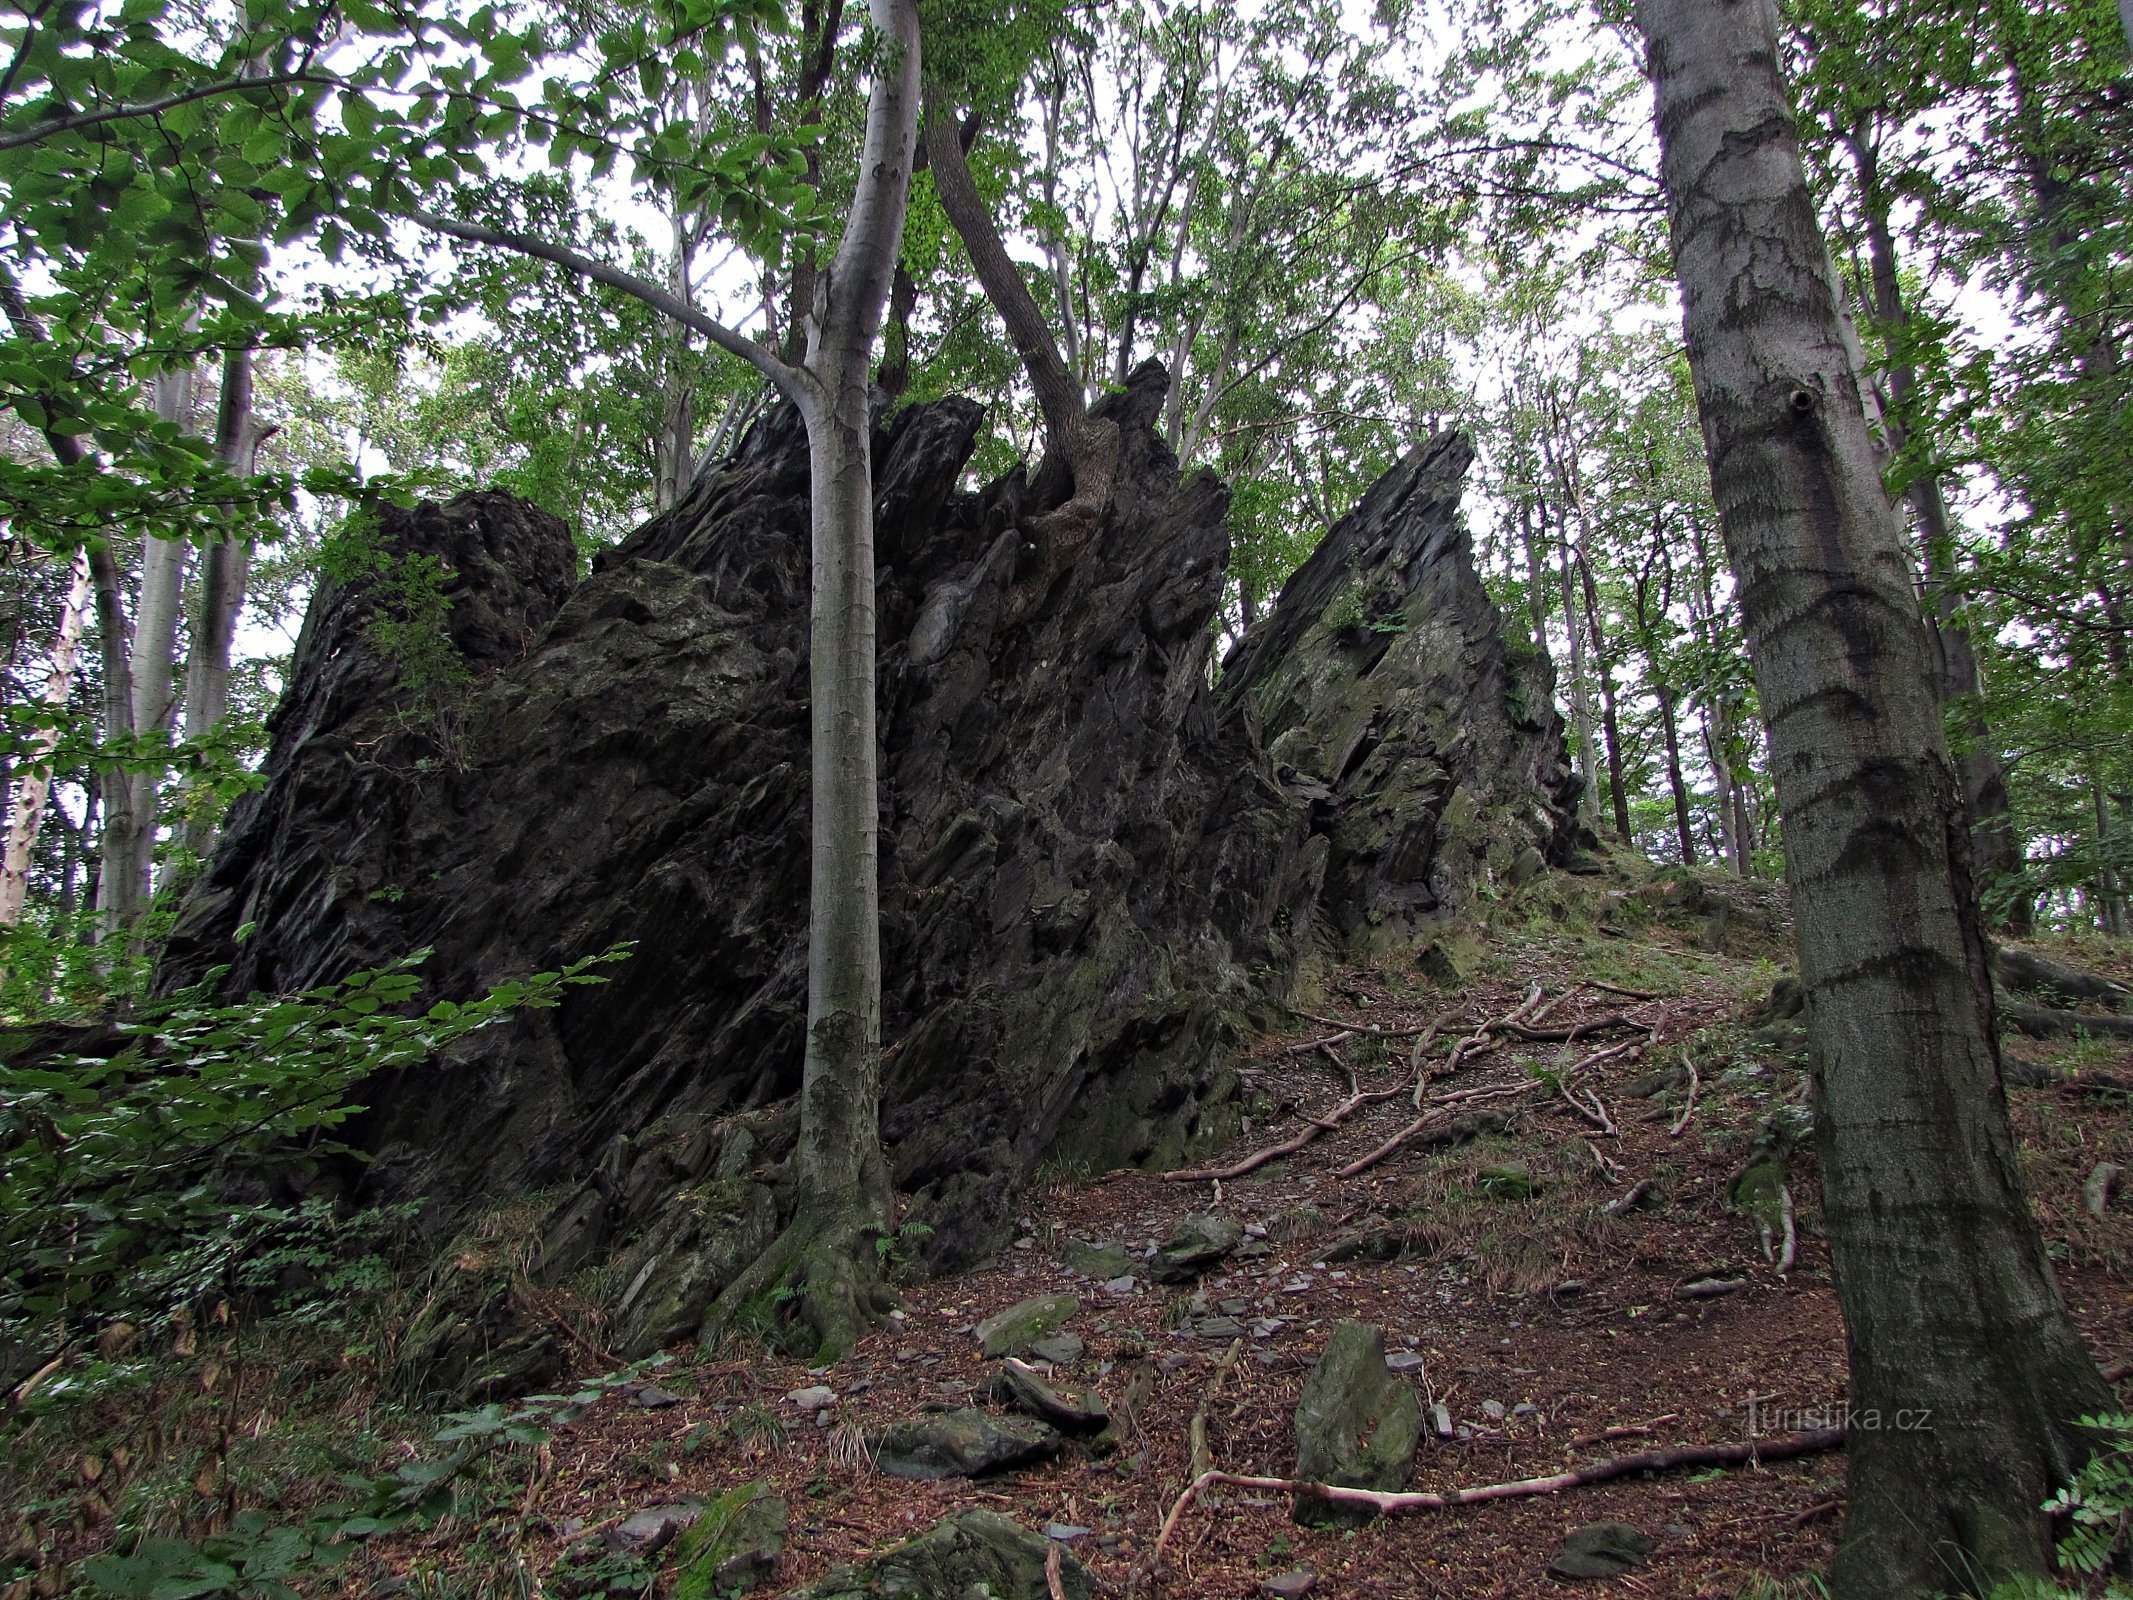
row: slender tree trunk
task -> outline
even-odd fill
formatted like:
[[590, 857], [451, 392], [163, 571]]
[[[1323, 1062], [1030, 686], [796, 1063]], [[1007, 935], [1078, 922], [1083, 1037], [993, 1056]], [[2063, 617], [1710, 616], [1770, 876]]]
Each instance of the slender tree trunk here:
[[1741, 811], [1736, 802], [1737, 784], [1731, 768], [1729, 720], [1715, 709], [1707, 706], [1704, 711], [1702, 733], [1706, 756], [1714, 781], [1714, 802], [1722, 851], [1728, 866], [1736, 876], [1747, 877], [1746, 840], [1740, 825]]
[[1683, 774], [1679, 748], [1676, 699], [1673, 690], [1664, 679], [1654, 676], [1654, 689], [1660, 715], [1666, 757], [1668, 781], [1673, 804], [1677, 834], [1683, 865], [1693, 867], [1697, 862], [1689, 797]]
[[[1559, 515], [1557, 519], [1557, 547], [1559, 590], [1568, 643], [1571, 711], [1579, 761], [1586, 781], [1580, 805], [1587, 822], [1597, 833], [1599, 821], [1599, 768], [1593, 729], [1593, 717], [1584, 643], [1584, 629], [1580, 626], [1570, 567], [1568, 534]], [[1547, 507], [1540, 508], [1544, 528], [1547, 520]]]
[[1609, 781], [1612, 811], [1617, 838], [1625, 846], [1630, 846], [1633, 838], [1625, 782], [1616, 692], [1592, 567], [1581, 540], [1577, 563], [1581, 579], [1585, 612], [1601, 699], [1601, 723]]
[[1778, 56], [1772, 0], [1638, 0], [1636, 18], [1648, 44], [1673, 248], [1714, 490], [1771, 738], [1815, 1072], [1825, 1221], [1850, 1352], [1849, 1511], [1831, 1582], [1840, 1600], [1979, 1591], [2003, 1576], [2049, 1570], [2050, 1532], [2037, 1507], [2087, 1453], [2073, 1417], [2108, 1407], [2111, 1396], [2063, 1306], [2023, 1191], [2000, 1075], [1992, 992], [1972, 889], [1960, 786], [1945, 740], [1901, 525], [1886, 495], [1859, 391], [1857, 361], [1809, 194]]
[[[2002, 764], [1981, 706], [1983, 686], [1974, 645], [1961, 609], [1961, 590], [1947, 508], [1938, 474], [1924, 473], [1907, 490], [1922, 552], [1928, 610], [1937, 635], [1940, 696], [1945, 707], [1957, 710], [1962, 734], [1955, 751], [1969, 813], [1973, 853], [1979, 882], [1988, 885], [2020, 874], [2022, 855]], [[1906, 345], [1910, 321], [1901, 286], [1888, 198], [1880, 179], [1877, 150], [1868, 129], [1861, 125], [1848, 138], [1859, 183], [1867, 237], [1875, 313], [1889, 350], [1887, 369], [1891, 404], [1887, 421], [1892, 447], [1900, 451], [1906, 439], [1905, 417], [1918, 386], [1917, 369]], [[2010, 907], [2008, 921], [2012, 932], [2026, 933], [2034, 920], [2026, 899]]]
[[[176, 713], [176, 664], [180, 617], [188, 549], [181, 540], [148, 537], [141, 540], [132, 658], [131, 728], [150, 754], [170, 741]], [[159, 764], [130, 774], [130, 813], [139, 820], [130, 837], [133, 854], [125, 868], [126, 880], [137, 885], [144, 906], [154, 891], [153, 860], [165, 768]], [[190, 422], [194, 385], [191, 367], [158, 375], [151, 389], [158, 420], [184, 430]]]
[[[100, 865], [97, 904], [100, 915], [99, 938], [124, 943], [145, 909], [149, 886], [138, 866], [144, 855], [139, 830], [153, 828], [153, 818], [143, 819], [136, 807], [136, 786], [122, 761], [104, 767], [105, 822], [100, 841]], [[104, 741], [128, 759], [133, 754], [132, 630], [124, 605], [123, 580], [108, 543], [91, 547], [90, 562], [104, 694]]]
[[[187, 669], [185, 735], [189, 743], [199, 743], [213, 734], [227, 716], [234, 635], [246, 593], [252, 546], [249, 536], [237, 535], [215, 541], [204, 553], [199, 586], [200, 593]], [[219, 458], [234, 474], [249, 475], [256, 471], [258, 447], [274, 430], [262, 426], [252, 411], [253, 363], [250, 351], [235, 348], [225, 355], [219, 404], [216, 447]], [[204, 859], [211, 850], [219, 822], [200, 794], [193, 794], [186, 808], [185, 842], [193, 857]]]
[[[56, 726], [35, 732], [18, 773], [0, 869], [0, 926], [15, 926], [22, 918], [34, 848], [49, 801], [52, 774], [49, 763], [59, 738]], [[54, 714], [70, 695], [91, 589], [89, 558], [85, 548], [74, 559], [69, 590], [63, 605], [51, 655], [49, 673], [40, 699]]]
[[2100, 761], [2092, 751], [2089, 760], [2089, 784], [2092, 807], [2094, 832], [2100, 858], [2094, 881], [2094, 889], [2103, 931], [2109, 935], [2122, 936], [2128, 931], [2123, 885], [2118, 874], [2108, 863], [2108, 844], [2112, 834]]

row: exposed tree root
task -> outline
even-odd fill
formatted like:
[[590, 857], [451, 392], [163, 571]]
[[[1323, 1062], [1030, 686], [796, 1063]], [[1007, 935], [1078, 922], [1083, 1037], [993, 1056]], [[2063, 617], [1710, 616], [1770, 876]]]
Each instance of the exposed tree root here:
[[1678, 1137], [1687, 1125], [1695, 1109], [1700, 1079], [1695, 1063], [1688, 1051], [1684, 1048], [1681, 1058], [1690, 1075], [1689, 1091], [1686, 1103], [1680, 1115], [1668, 1130], [1670, 1137]]
[[2023, 1033], [2039, 1038], [2062, 1037], [2084, 1033], [2098, 1037], [2133, 1038], [2133, 1016], [2100, 1015], [2045, 1007], [2004, 999], [1998, 1008], [2000, 1017]]
[[747, 1315], [769, 1298], [792, 1299], [801, 1318], [818, 1338], [817, 1360], [828, 1361], [845, 1352], [894, 1306], [894, 1298], [880, 1278], [879, 1254], [872, 1246], [877, 1233], [848, 1215], [810, 1216], [804, 1210], [721, 1292], [706, 1314], [697, 1341], [707, 1348], [736, 1328]]
[[1260, 1492], [1311, 1496], [1343, 1504], [1363, 1505], [1387, 1515], [1441, 1509], [1490, 1501], [1540, 1496], [1642, 1473], [1781, 1461], [1841, 1449], [1845, 1430], [1832, 1428], [1741, 1443], [1686, 1446], [1642, 1452], [1551, 1475], [1439, 1492], [1386, 1492], [1341, 1487], [1282, 1478], [1256, 1477], [1209, 1470], [1197, 1476], [1173, 1504], [1143, 1571], [1147, 1576], [1159, 1576], [1164, 1553], [1183, 1515], [1206, 1488], [1223, 1485]]

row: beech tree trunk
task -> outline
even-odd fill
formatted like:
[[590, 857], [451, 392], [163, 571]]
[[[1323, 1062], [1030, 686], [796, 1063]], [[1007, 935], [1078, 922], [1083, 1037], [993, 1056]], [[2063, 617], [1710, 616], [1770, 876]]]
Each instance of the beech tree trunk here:
[[[58, 730], [52, 727], [36, 733], [17, 773], [0, 871], [0, 926], [13, 926], [21, 922], [34, 846], [49, 802], [52, 774], [48, 761], [58, 741]], [[91, 588], [88, 552], [84, 548], [74, 559], [69, 591], [63, 604], [42, 699], [48, 708], [63, 706], [71, 691]]]
[[1859, 388], [1857, 360], [1803, 172], [1770, 0], [1638, 0], [1635, 14], [1648, 46], [1673, 248], [1707, 453], [1771, 740], [1815, 1069], [1825, 1218], [1851, 1362], [1847, 1527], [1831, 1575], [1839, 1600], [1979, 1591], [2003, 1576], [2048, 1570], [2049, 1530], [2037, 1507], [2087, 1452], [2073, 1419], [2112, 1400], [2063, 1305], [2026, 1203], [2006, 1109], [1958, 775], [1941, 730], [1935, 680], [1901, 526], [1885, 491]]
[[[186, 680], [184, 737], [194, 744], [209, 737], [227, 716], [234, 635], [248, 583], [252, 541], [246, 536], [234, 536], [215, 541], [203, 554]], [[248, 476], [256, 470], [259, 445], [273, 430], [263, 428], [252, 412], [253, 370], [251, 352], [236, 348], [225, 355], [219, 404], [216, 446], [219, 459], [234, 473]], [[212, 848], [218, 821], [210, 808], [197, 799], [186, 808], [185, 843], [195, 857], [204, 858]]]
[[1660, 714], [1666, 759], [1666, 769], [1673, 806], [1678, 841], [1684, 866], [1693, 866], [1697, 863], [1690, 804], [1681, 764], [1675, 694], [1665, 679], [1655, 679], [1654, 688]]
[[[1962, 736], [1955, 752], [1969, 814], [1974, 863], [1981, 884], [2018, 875], [2023, 861], [2004, 770], [1979, 702], [1983, 690], [1976, 653], [1962, 610], [1949, 518], [1939, 476], [1928, 472], [1913, 481], [1908, 491], [1923, 560], [1926, 594], [1936, 639], [1940, 694], [1945, 707], [1957, 708]], [[1892, 447], [1900, 450], [1906, 437], [1901, 415], [1918, 382], [1916, 366], [1905, 345], [1910, 315], [1902, 294], [1888, 197], [1880, 181], [1877, 149], [1863, 127], [1849, 137], [1861, 193], [1876, 318], [1890, 347], [1887, 371], [1892, 406], [1888, 426]], [[2009, 910], [2009, 931], [2026, 934], [2033, 923], [2032, 905], [2025, 899]]]

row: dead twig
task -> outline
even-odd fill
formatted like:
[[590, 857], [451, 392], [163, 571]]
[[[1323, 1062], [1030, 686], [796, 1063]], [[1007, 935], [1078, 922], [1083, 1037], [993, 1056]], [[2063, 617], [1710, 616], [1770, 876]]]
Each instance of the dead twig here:
[[1045, 1577], [1050, 1600], [1068, 1600], [1063, 1581], [1061, 1547], [1055, 1542], [1051, 1542], [1046, 1558]]
[[1323, 1038], [1296, 1042], [1284, 1047], [1284, 1053], [1291, 1056], [1300, 1056], [1319, 1049], [1343, 1043], [1354, 1036], [1353, 1031], [1345, 1029]]
[[1624, 1438], [1649, 1436], [1658, 1426], [1678, 1419], [1679, 1413], [1670, 1413], [1653, 1418], [1642, 1424], [1614, 1426], [1571, 1440], [1566, 1448], [1575, 1449], [1588, 1448], [1592, 1445]]
[[1746, 1278], [1707, 1278], [1677, 1286], [1673, 1293], [1674, 1299], [1694, 1299], [1719, 1297], [1745, 1289], [1750, 1285]]
[[1550, 1475], [1441, 1492], [1387, 1492], [1342, 1487], [1282, 1478], [1248, 1476], [1211, 1471], [1199, 1475], [1185, 1489], [1166, 1516], [1144, 1571], [1152, 1577], [1160, 1574], [1163, 1555], [1182, 1517], [1204, 1489], [1220, 1484], [1255, 1491], [1309, 1496], [1343, 1504], [1365, 1505], [1385, 1515], [1443, 1509], [1489, 1501], [1535, 1497], [1642, 1473], [1787, 1460], [1843, 1448], [1844, 1429], [1833, 1427], [1805, 1433], [1719, 1445], [1694, 1445], [1648, 1451]]
[[1317, 1014], [1294, 1007], [1289, 1007], [1290, 1014], [1302, 1020], [1341, 1030], [1345, 1033], [1383, 1039], [1412, 1037], [1434, 1029], [1450, 1019], [1440, 1018], [1426, 1024], [1393, 1028]]

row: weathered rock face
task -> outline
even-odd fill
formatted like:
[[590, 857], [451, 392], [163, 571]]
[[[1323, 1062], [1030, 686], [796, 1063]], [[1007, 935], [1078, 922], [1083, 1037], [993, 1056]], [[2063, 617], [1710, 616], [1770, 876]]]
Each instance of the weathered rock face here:
[[[1227, 556], [1226, 490], [1204, 473], [1183, 478], [1153, 428], [1165, 380], [1151, 367], [1102, 408], [1122, 426], [1123, 458], [1106, 527], [1024, 621], [1008, 621], [1008, 593], [1030, 577], [1022, 523], [1051, 497], [1017, 473], [974, 494], [957, 490], [982, 417], [958, 399], [906, 409], [876, 438], [881, 687], [885, 1140], [936, 1267], [965, 1263], [1002, 1243], [1017, 1190], [1046, 1155], [1097, 1165], [1165, 1161], [1226, 1126], [1233, 1085], [1223, 1058], [1239, 1027], [1329, 941], [1382, 937], [1448, 914], [1521, 849], [1565, 850], [1574, 795], [1543, 664], [1508, 652], [1469, 563], [1455, 508], [1466, 446], [1444, 435], [1405, 461], [1305, 567], [1211, 690], [1209, 644]], [[716, 1287], [714, 1270], [766, 1230], [801, 1062], [807, 850], [807, 450], [788, 408], [573, 586], [566, 529], [505, 495], [472, 495], [391, 520], [389, 538], [450, 571], [450, 632], [474, 676], [445, 709], [413, 707], [367, 624], [378, 602], [356, 589], [319, 597], [274, 727], [265, 788], [243, 800], [169, 947], [170, 982], [227, 961], [232, 989], [301, 987], [429, 946], [428, 979], [448, 995], [634, 941], [610, 982], [475, 1037], [449, 1063], [377, 1086], [361, 1136], [378, 1155], [367, 1182], [443, 1205], [549, 1193], [548, 1272], [615, 1258], [633, 1348], [677, 1337]]]

